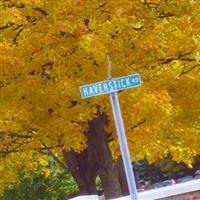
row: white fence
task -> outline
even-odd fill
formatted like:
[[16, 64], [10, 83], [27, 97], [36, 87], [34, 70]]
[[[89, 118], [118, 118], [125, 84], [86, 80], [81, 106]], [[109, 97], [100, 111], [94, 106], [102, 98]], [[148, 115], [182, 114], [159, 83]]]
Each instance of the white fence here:
[[[193, 180], [185, 183], [181, 183], [169, 186], [163, 187], [164, 188], [155, 189], [143, 192], [139, 192], [138, 195], [138, 200], [156, 200], [164, 198], [178, 195], [192, 192], [199, 191], [200, 191], [200, 181], [199, 179], [197, 180]], [[81, 196], [70, 199], [71, 200], [98, 200], [101, 198], [96, 195], [90, 195], [88, 196]], [[111, 199], [114, 200], [131, 200], [129, 196], [125, 196], [127, 197], [122, 197], [115, 199]]]

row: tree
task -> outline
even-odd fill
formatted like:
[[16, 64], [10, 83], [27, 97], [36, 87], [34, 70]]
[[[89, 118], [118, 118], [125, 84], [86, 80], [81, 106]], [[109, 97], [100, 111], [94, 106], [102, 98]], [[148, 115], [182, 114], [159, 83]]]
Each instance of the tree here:
[[[170, 154], [175, 161], [181, 161], [192, 167], [193, 160], [200, 151], [199, 147], [200, 113], [198, 106], [200, 98], [199, 93], [200, 86], [199, 71], [200, 50], [199, 21], [199, 5], [197, 0], [168, 1], [164, 0], [83, 0], [68, 1], [62, 0], [57, 1], [39, 0], [1, 0], [0, 5], [0, 56], [0, 137], [1, 169], [2, 177], [0, 181], [1, 191], [6, 183], [16, 181], [16, 170], [23, 167], [27, 173], [35, 169], [39, 159], [45, 161], [47, 154], [53, 157], [63, 164], [62, 160], [67, 160], [68, 166], [76, 166], [78, 170], [72, 172], [83, 192], [89, 192], [94, 191], [94, 177], [99, 173], [102, 180], [107, 197], [115, 197], [127, 192], [124, 181], [120, 184], [119, 168], [121, 169], [120, 161], [116, 161], [120, 154], [108, 96], [104, 95], [86, 100], [81, 100], [79, 92], [79, 85], [105, 80], [107, 76], [107, 63], [106, 58], [108, 54], [112, 62], [112, 73], [113, 77], [139, 72], [144, 83], [142, 87], [121, 92], [119, 94], [132, 160], [139, 160], [145, 158], [151, 163]], [[85, 169], [94, 169], [94, 173], [88, 170], [85, 179], [83, 174]], [[85, 188], [88, 183], [88, 176], [91, 188]]]

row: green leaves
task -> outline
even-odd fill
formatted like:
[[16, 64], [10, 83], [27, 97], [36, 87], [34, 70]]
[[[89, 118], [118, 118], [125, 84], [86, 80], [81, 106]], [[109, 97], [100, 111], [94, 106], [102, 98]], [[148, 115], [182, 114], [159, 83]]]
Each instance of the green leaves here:
[[67, 173], [62, 171], [58, 171], [58, 170], [54, 165], [51, 169], [51, 174], [47, 177], [43, 176], [40, 171], [33, 173], [28, 177], [25, 177], [23, 172], [20, 172], [19, 175], [20, 182], [14, 185], [9, 186], [5, 191], [0, 199], [3, 200], [22, 200], [26, 199], [37, 200], [64, 200], [64, 198], [78, 192], [78, 188], [76, 184], [71, 175]]

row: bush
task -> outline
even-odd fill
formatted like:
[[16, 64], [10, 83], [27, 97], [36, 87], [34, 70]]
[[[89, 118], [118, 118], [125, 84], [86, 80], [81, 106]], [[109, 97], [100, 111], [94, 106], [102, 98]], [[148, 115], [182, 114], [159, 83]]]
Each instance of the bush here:
[[31, 174], [29, 178], [25, 177], [23, 172], [20, 172], [19, 175], [20, 183], [7, 187], [2, 197], [0, 197], [1, 200], [24, 200], [28, 199], [33, 200], [63, 200], [67, 197], [79, 192], [78, 187], [74, 180], [70, 174], [63, 171], [59, 171], [55, 169], [55, 166], [54, 166], [49, 176], [45, 177], [41, 172], [36, 172]]

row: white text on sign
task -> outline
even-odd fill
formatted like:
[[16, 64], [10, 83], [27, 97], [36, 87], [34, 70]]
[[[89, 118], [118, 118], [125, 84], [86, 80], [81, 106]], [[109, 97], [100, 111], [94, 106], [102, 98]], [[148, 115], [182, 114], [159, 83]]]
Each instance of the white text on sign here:
[[139, 74], [135, 74], [127, 76], [124, 77], [114, 78], [110, 80], [94, 83], [86, 85], [80, 87], [81, 95], [82, 98], [86, 98], [103, 94], [106, 94], [115, 92], [128, 88], [136, 87], [141, 85], [141, 81], [140, 76]]

